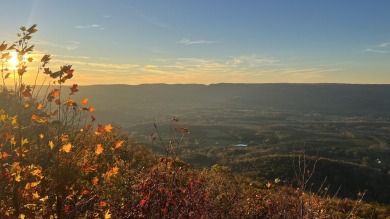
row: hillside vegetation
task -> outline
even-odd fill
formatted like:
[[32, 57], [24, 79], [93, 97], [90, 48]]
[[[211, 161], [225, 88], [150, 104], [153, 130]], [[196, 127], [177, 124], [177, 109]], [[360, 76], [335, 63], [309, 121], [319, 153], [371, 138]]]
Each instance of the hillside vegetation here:
[[[310, 191], [308, 186], [315, 166], [305, 156], [297, 157], [296, 161], [300, 164], [296, 169], [297, 183], [293, 185], [281, 183], [280, 179], [271, 177], [264, 181], [256, 180], [232, 173], [229, 167], [217, 165], [201, 170], [192, 169], [176, 156], [182, 142], [182, 136], [187, 135], [190, 131], [180, 124], [177, 117], [172, 118], [173, 128], [168, 141], [157, 135], [152, 138], [161, 147], [164, 155], [154, 153], [149, 149], [135, 143], [116, 125], [96, 123], [95, 107], [90, 104], [87, 98], [75, 100], [79, 90], [77, 84], [67, 85], [75, 73], [71, 65], [64, 65], [58, 68], [49, 65], [51, 57], [45, 54], [38, 63], [38, 70], [34, 73], [27, 67], [34, 62], [29, 56], [34, 47], [28, 43], [32, 36], [37, 30], [35, 25], [28, 28], [21, 27], [19, 37], [15, 44], [0, 43], [2, 85], [0, 95], [0, 218], [193, 218], [384, 218], [390, 214], [387, 206], [363, 203], [364, 191], [360, 192], [356, 199], [340, 199], [329, 193], [327, 186], [321, 187], [316, 191]], [[26, 74], [42, 75], [45, 81], [50, 81], [51, 86], [42, 90], [38, 83], [31, 85], [24, 84], [23, 79]], [[11, 51], [17, 53], [19, 61], [16, 67], [7, 67]]]

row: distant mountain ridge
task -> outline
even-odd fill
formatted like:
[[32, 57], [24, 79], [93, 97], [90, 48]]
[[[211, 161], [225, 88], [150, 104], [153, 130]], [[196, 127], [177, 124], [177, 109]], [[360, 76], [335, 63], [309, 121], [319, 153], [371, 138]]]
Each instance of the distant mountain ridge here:
[[80, 86], [79, 98], [88, 97], [90, 101], [96, 108], [104, 121], [121, 123], [122, 122], [133, 122], [147, 118], [152, 118], [158, 114], [175, 113], [185, 110], [207, 107], [220, 107], [238, 109], [249, 109], [268, 108], [272, 109], [347, 115], [364, 115], [368, 114], [382, 116], [390, 113], [390, 85], [320, 84], [213, 84], [209, 85], [193, 84], [143, 84], [141, 85], [100, 85]]

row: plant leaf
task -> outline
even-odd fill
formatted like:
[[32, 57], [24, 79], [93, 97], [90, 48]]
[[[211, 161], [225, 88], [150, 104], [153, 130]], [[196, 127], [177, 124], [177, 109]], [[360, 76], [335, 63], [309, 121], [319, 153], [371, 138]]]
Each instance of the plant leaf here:
[[33, 114], [31, 118], [33, 122], [34, 121], [40, 123], [45, 123], [47, 121], [44, 117], [40, 117], [34, 114]]
[[86, 105], [88, 102], [88, 98], [84, 98], [79, 102], [83, 105]]
[[77, 84], [73, 84], [73, 85], [71, 88], [70, 86], [71, 94], [73, 94], [79, 91], [77, 88], [78, 85]]
[[4, 40], [0, 46], [0, 51], [4, 51], [7, 47], [7, 43], [6, 45]]
[[49, 145], [50, 149], [53, 149], [54, 145], [53, 141], [49, 141]]
[[109, 209], [105, 212], [104, 217], [104, 219], [110, 219], [111, 218], [111, 214]]
[[114, 149], [116, 149], [120, 147], [122, 147], [122, 146], [124, 142], [124, 140], [122, 140], [120, 141], [115, 143], [115, 145]]
[[97, 185], [99, 180], [99, 178], [98, 177], [94, 177], [91, 181], [91, 182], [93, 185]]
[[105, 124], [104, 130], [107, 132], [112, 132], [113, 126], [112, 128], [111, 124], [107, 124], [106, 126]]
[[95, 149], [95, 154], [100, 155], [103, 151], [104, 149], [101, 144], [97, 144], [96, 151]]
[[67, 153], [69, 153], [71, 150], [72, 145], [69, 143], [67, 144], [66, 144], [62, 146], [62, 150]]

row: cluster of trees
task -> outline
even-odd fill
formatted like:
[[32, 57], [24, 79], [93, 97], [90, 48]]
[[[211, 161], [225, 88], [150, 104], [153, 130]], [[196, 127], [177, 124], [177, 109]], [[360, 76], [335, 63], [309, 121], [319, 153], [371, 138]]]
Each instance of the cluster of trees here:
[[[88, 99], [84, 98], [79, 102], [71, 98], [78, 93], [78, 84], [66, 85], [73, 77], [74, 71], [71, 65], [63, 65], [56, 72], [49, 66], [50, 56], [45, 54], [39, 62], [34, 85], [26, 85], [23, 80], [26, 74], [32, 74], [28, 65], [34, 61], [30, 56], [34, 47], [28, 43], [32, 36], [37, 30], [35, 24], [29, 28], [21, 27], [18, 40], [10, 45], [5, 42], [0, 45], [2, 85], [0, 95], [0, 218], [205, 218], [319, 218], [369, 216], [388, 213], [384, 207], [371, 211], [362, 210], [365, 205], [361, 200], [353, 201], [348, 199], [342, 200], [326, 195], [321, 196], [304, 192], [302, 187], [278, 186], [279, 180], [265, 183], [257, 182], [234, 174], [226, 167], [215, 165], [211, 169], [194, 170], [175, 156], [176, 143], [171, 138], [166, 147], [166, 155], [158, 155], [143, 147], [135, 144], [122, 133], [120, 128], [107, 124], [95, 124], [94, 107], [88, 105]], [[42, 84], [48, 82], [50, 86], [43, 92], [39, 82], [42, 74]], [[175, 125], [175, 131], [186, 134], [188, 130]], [[12, 54], [16, 54], [17, 61], [11, 67]], [[155, 136], [164, 146], [165, 139]], [[177, 125], [178, 119], [173, 117], [173, 122]]]

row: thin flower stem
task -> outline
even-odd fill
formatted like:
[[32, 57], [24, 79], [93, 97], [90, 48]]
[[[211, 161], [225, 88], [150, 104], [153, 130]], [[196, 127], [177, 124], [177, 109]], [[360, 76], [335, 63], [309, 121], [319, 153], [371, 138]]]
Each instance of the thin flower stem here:
[[38, 75], [39, 75], [41, 67], [41, 65], [39, 65], [38, 68], [34, 83], [33, 88], [31, 93], [32, 97], [34, 94], [35, 88], [37, 84]]

